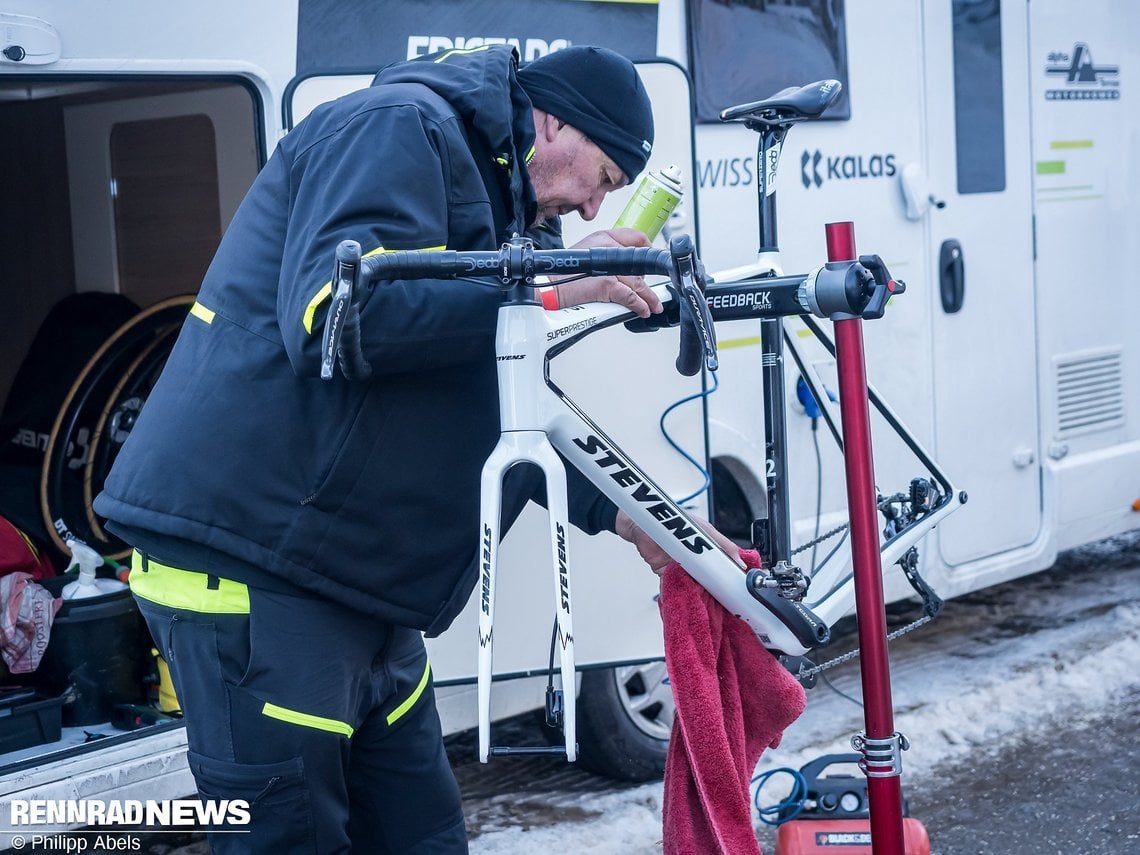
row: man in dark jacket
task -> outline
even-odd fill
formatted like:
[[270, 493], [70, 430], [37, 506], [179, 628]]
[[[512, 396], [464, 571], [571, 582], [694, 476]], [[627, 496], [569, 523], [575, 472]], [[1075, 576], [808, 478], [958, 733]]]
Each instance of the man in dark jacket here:
[[[214, 852], [466, 852], [459, 794], [444, 753], [421, 631], [437, 635], [459, 614], [475, 584], [479, 472], [499, 434], [494, 339], [499, 291], [465, 281], [394, 282], [375, 289], [361, 309], [363, 349], [375, 372], [369, 382], [320, 381], [320, 333], [331, 296], [328, 278], [334, 246], [351, 237], [368, 252], [401, 249], [490, 249], [524, 231], [555, 243], [557, 216], [575, 211], [592, 220], [605, 194], [630, 182], [647, 162], [654, 134], [649, 101], [632, 63], [603, 48], [569, 48], [516, 70], [516, 56], [506, 45], [436, 55], [387, 67], [371, 87], [319, 107], [281, 141], [230, 224], [171, 357], [94, 508], [137, 550], [130, 583], [177, 689], [187, 724], [190, 766], [203, 798], [248, 800], [253, 820], [236, 833], [211, 835]], [[570, 470], [572, 520], [589, 533], [618, 530], [658, 571], [668, 560], [624, 515]], [[641, 278], [586, 279], [561, 286], [560, 302], [619, 301], [643, 317], [662, 308]], [[535, 491], [533, 474], [514, 472], [508, 479], [504, 521], [512, 520]], [[646, 245], [645, 237], [628, 229], [593, 233], [582, 245]]]

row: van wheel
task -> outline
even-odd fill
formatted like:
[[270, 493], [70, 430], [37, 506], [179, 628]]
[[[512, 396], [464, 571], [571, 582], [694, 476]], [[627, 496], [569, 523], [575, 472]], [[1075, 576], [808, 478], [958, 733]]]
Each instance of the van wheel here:
[[675, 706], [664, 661], [583, 672], [577, 704], [577, 724], [580, 762], [587, 770], [616, 780], [642, 782], [662, 779], [664, 772], [666, 754], [674, 717]]

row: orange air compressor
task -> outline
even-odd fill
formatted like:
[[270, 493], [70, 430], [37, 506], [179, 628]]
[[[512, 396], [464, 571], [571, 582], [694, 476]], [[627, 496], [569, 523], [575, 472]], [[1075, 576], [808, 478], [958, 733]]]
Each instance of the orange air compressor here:
[[[872, 855], [870, 825], [866, 781], [862, 775], [837, 773], [824, 776], [823, 771], [832, 765], [855, 765], [862, 757], [859, 753], [824, 755], [799, 769], [803, 780], [799, 810], [787, 803], [782, 811], [774, 851], [778, 855]], [[930, 842], [925, 828], [918, 820], [908, 816], [904, 798], [903, 808], [904, 855], [930, 855]]]

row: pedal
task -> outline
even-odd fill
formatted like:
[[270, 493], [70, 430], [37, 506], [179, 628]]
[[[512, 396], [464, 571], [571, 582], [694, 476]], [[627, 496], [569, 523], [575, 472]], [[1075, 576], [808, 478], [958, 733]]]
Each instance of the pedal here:
[[797, 601], [802, 600], [808, 589], [811, 580], [801, 569], [782, 560], [773, 567], [750, 571], [748, 575], [748, 584], [754, 588], [774, 589], [779, 596], [785, 599]]

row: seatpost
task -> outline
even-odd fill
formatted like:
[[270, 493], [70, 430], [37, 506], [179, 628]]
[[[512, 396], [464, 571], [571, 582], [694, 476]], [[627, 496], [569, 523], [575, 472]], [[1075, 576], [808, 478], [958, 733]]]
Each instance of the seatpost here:
[[788, 130], [788, 125], [767, 125], [758, 129], [757, 159], [756, 163], [758, 195], [758, 231], [760, 243], [757, 253], [778, 252], [778, 245], [775, 192], [776, 188], [775, 180], [783, 142]]
[[[788, 485], [787, 439], [785, 412], [785, 386], [783, 360], [783, 320], [778, 319], [761, 319], [761, 367], [764, 409], [767, 503], [767, 542], [759, 544], [765, 566], [779, 574], [779, 563], [790, 563], [791, 553], [790, 523], [787, 503], [778, 498]], [[769, 125], [759, 129], [757, 153], [758, 229], [760, 240], [759, 254], [778, 252], [775, 179], [783, 140], [788, 128], [782, 125]]]

